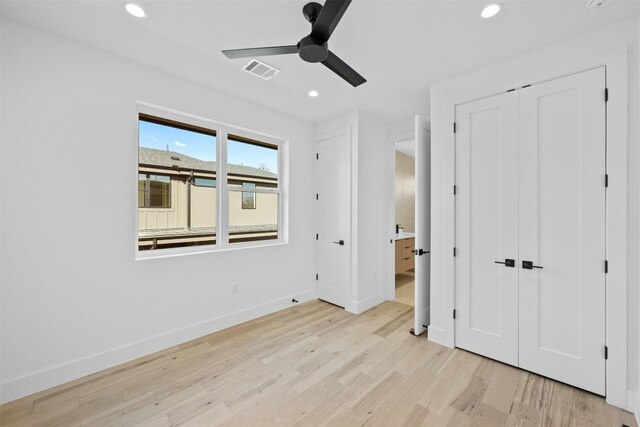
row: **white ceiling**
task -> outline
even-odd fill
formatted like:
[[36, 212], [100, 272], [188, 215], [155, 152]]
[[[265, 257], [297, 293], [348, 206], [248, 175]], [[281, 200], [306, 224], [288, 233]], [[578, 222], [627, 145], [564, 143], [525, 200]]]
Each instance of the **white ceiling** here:
[[[127, 15], [120, 0], [46, 1], [2, 0], [0, 12], [4, 15], [81, 41], [119, 55], [315, 123], [357, 109], [369, 112], [389, 124], [410, 118], [415, 114], [429, 115], [429, 85], [523, 54], [620, 20], [640, 15], [640, 0], [617, 0], [595, 12], [585, 8], [586, 0], [503, 0], [503, 11], [494, 18], [482, 19], [478, 16], [485, 0], [374, 1], [370, 0], [354, 0], [330, 40], [330, 48], [369, 81], [355, 89], [319, 64], [307, 64], [295, 55], [260, 58], [283, 71], [270, 81], [264, 81], [240, 70], [246, 60], [229, 60], [221, 54], [220, 49], [293, 44], [310, 32], [310, 25], [302, 15], [301, 10], [306, 1], [248, 1], [138, 0], [149, 16], [144, 20]], [[306, 95], [310, 89], [317, 89], [321, 95], [313, 100]]]

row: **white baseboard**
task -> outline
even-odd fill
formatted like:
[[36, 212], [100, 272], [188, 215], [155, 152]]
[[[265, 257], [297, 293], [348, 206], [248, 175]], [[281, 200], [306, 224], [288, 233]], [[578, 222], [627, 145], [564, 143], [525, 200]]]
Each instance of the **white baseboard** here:
[[228, 314], [152, 337], [72, 361], [3, 382], [0, 387], [0, 403], [5, 403], [100, 371], [153, 353], [221, 330], [292, 306], [292, 299], [297, 299], [300, 303], [308, 301], [316, 298], [315, 289], [291, 295]]
[[384, 302], [388, 300], [387, 299], [386, 292], [382, 292], [378, 294], [361, 301], [353, 301], [349, 302], [345, 308], [346, 311], [356, 314], [360, 314], [367, 310]]

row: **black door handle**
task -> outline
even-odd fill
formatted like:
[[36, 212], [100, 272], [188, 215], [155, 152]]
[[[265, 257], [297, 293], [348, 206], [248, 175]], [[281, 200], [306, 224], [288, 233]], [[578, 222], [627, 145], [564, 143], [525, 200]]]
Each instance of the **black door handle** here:
[[515, 267], [515, 260], [513, 259], [505, 259], [505, 261], [504, 262], [500, 261], [495, 261], [496, 264], [502, 264], [506, 266], [507, 267]]
[[414, 254], [418, 256], [425, 255], [423, 254], [429, 253], [429, 251], [425, 251], [422, 249], [416, 249], [415, 251], [414, 249]]
[[532, 261], [527, 261], [523, 260], [522, 263], [522, 268], [531, 270], [535, 268], [538, 269], [543, 269], [543, 267], [541, 266], [535, 266]]
[[344, 240], [340, 240], [332, 243], [338, 244], [342, 246], [344, 245]]

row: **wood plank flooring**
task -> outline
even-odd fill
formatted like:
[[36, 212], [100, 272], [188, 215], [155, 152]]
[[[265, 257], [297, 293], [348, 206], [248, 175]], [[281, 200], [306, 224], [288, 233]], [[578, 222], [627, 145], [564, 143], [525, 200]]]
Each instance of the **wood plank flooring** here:
[[415, 273], [412, 271], [409, 272], [401, 273], [395, 275], [395, 301], [405, 304], [409, 305], [414, 306], [415, 284]]
[[327, 303], [313, 301], [213, 334], [1, 406], [0, 423], [3, 427], [20, 426], [322, 426], [605, 426], [636, 425], [632, 415], [606, 404], [603, 398], [462, 350], [451, 350], [409, 333], [413, 320], [413, 307], [389, 301], [357, 317]]

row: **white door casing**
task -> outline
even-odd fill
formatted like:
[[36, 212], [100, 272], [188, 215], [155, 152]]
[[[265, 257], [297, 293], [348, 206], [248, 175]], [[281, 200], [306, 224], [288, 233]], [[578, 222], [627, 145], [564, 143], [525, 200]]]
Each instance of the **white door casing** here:
[[517, 205], [517, 92], [511, 92], [461, 105], [456, 108], [456, 259], [455, 266], [456, 288], [456, 346], [517, 366], [518, 362], [518, 268], [496, 263], [511, 259], [515, 261], [518, 252]]
[[350, 137], [348, 133], [344, 133], [321, 139], [317, 143], [318, 221], [318, 273], [317, 290], [318, 298], [342, 307], [346, 306], [350, 282], [351, 259], [350, 255], [351, 241], [351, 217]]
[[606, 171], [605, 118], [605, 71], [603, 67], [528, 87], [520, 92], [519, 218], [520, 262], [527, 260], [544, 269], [524, 270], [520, 264], [520, 332], [520, 366], [524, 368], [601, 395], [605, 395], [605, 220], [605, 177]]
[[[416, 197], [415, 210], [415, 249], [419, 252], [415, 256], [415, 318], [414, 333], [418, 335], [426, 330], [425, 326], [429, 326], [430, 318], [429, 314], [430, 304], [430, 244], [431, 236], [430, 232], [431, 178], [431, 145], [429, 123], [426, 118], [416, 115], [415, 120], [415, 147], [416, 151], [415, 164], [415, 193]], [[420, 250], [425, 251], [421, 255]]]

